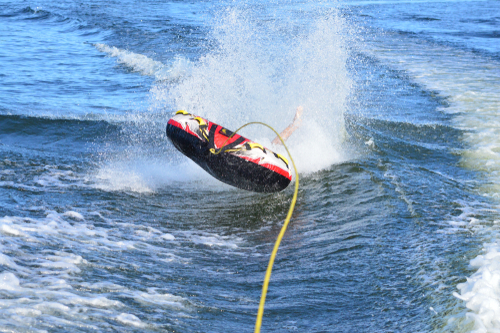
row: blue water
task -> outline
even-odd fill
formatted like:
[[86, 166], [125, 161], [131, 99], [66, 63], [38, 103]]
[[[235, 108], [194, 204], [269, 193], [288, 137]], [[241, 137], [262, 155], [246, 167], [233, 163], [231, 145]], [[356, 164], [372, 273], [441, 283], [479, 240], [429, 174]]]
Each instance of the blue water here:
[[[293, 186], [278, 194], [258, 194], [235, 189], [216, 181], [177, 151], [165, 137], [165, 124], [176, 109], [185, 109], [233, 129], [249, 121], [263, 121], [281, 130], [291, 122], [296, 106], [304, 106], [303, 125], [287, 140], [301, 177], [297, 206], [274, 265], [262, 326], [262, 332], [497, 332], [500, 328], [500, 231], [500, 120], [500, 1], [201, 1], [40, 1], [2, 1], [0, 5], [0, 331], [22, 332], [252, 332], [270, 252], [290, 204]], [[273, 137], [271, 132], [255, 126], [242, 133], [270, 147]]]

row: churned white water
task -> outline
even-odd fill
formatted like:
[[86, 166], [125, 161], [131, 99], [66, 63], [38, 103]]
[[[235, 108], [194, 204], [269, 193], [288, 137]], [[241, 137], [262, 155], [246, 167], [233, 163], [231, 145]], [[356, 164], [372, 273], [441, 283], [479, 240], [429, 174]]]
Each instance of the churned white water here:
[[[177, 108], [198, 114], [233, 130], [247, 122], [262, 121], [272, 126], [279, 132], [291, 123], [298, 105], [304, 108], [302, 127], [295, 132], [288, 144], [300, 172], [317, 171], [343, 159], [341, 146], [346, 134], [344, 124], [345, 102], [353, 85], [346, 67], [348, 55], [347, 45], [349, 41], [343, 20], [333, 13], [318, 17], [315, 24], [308, 30], [298, 35], [276, 35], [275, 31], [282, 29], [276, 21], [257, 27], [242, 11], [232, 10], [224, 14], [212, 33], [216, 48], [202, 57], [195, 65], [190, 76], [175, 85], [157, 86], [153, 91], [158, 101], [169, 100]], [[274, 138], [274, 134], [267, 129], [255, 126], [242, 130], [243, 134], [253, 139]]]
[[[423, 41], [404, 40], [395, 37], [386, 40], [386, 44], [379, 44], [368, 51], [376, 57], [396, 69], [404, 70], [414, 81], [428, 89], [437, 93], [450, 104], [442, 107], [441, 111], [454, 114], [454, 125], [463, 131], [464, 148], [455, 152], [461, 155], [461, 163], [463, 167], [480, 172], [483, 178], [483, 184], [476, 190], [495, 201], [500, 201], [500, 98], [500, 63], [496, 60], [466, 51]], [[457, 327], [477, 333], [495, 332], [500, 329], [500, 244], [497, 240], [500, 231], [498, 223], [498, 207], [491, 207], [489, 212], [493, 219], [481, 220], [474, 218], [466, 218], [449, 222], [452, 228], [462, 227], [472, 230], [483, 238], [485, 243], [480, 255], [470, 262], [470, 266], [478, 271], [457, 286], [459, 292], [453, 295], [464, 301], [469, 312], [464, 316], [450, 318], [451, 324], [462, 323]], [[467, 210], [467, 204], [462, 209]]]
[[[98, 43], [94, 45], [98, 50], [116, 58], [118, 63], [140, 74], [155, 77], [156, 81], [150, 92], [150, 106], [148, 111], [154, 116], [156, 112], [162, 120], [170, 114], [165, 115], [165, 111], [186, 110], [233, 130], [250, 121], [261, 121], [267, 123], [280, 132], [292, 122], [297, 106], [303, 106], [302, 125], [287, 142], [299, 172], [311, 172], [320, 170], [349, 158], [342, 146], [346, 136], [344, 116], [348, 96], [353, 87], [346, 65], [349, 54], [348, 50], [349, 36], [343, 20], [334, 12], [318, 16], [315, 24], [308, 30], [298, 35], [291, 32], [293, 28], [274, 21], [257, 27], [248, 14], [240, 10], [229, 10], [218, 16], [210, 36], [216, 47], [212, 47], [197, 61], [176, 57], [167, 65], [140, 54]], [[145, 149], [139, 149], [134, 152], [119, 152], [105, 160], [92, 176], [99, 188], [109, 190], [128, 190], [144, 193], [151, 192], [172, 182], [197, 180], [201, 179], [213, 186], [227, 188], [224, 184], [213, 182], [190, 161], [180, 164], [172, 163], [180, 153], [175, 152], [164, 155], [152, 154]], [[275, 135], [269, 129], [256, 125], [242, 129], [242, 134], [282, 154], [287, 154], [282, 146], [273, 146], [271, 142]], [[149, 113], [145, 112], [142, 116], [135, 116], [135, 125], [144, 129], [144, 134], [130, 138], [131, 143], [139, 146], [152, 135]], [[280, 34], [284, 29], [291, 30], [286, 34]]]
[[100, 43], [96, 43], [95, 46], [98, 50], [107, 54], [111, 57], [116, 57], [118, 62], [119, 63], [129, 68], [134, 72], [137, 72], [143, 75], [152, 76], [159, 80], [174, 80], [186, 75], [189, 71], [192, 65], [190, 61], [181, 57], [176, 58], [171, 65], [166, 65], [158, 61], [156, 61], [144, 55], [135, 53], [112, 46], [111, 47], [105, 44]]
[[[265, 311], [265, 331], [364, 332], [499, 332], [499, 227], [498, 55], [498, 1], [246, 1], [175, 2], [38, 0], [37, 6], [9, 0], [0, 6], [0, 160], [0, 331], [31, 332], [71, 331], [188, 332], [250, 331], [253, 326], [268, 256], [289, 205], [293, 185], [281, 193], [259, 194], [234, 189], [217, 181], [169, 144], [164, 127], [175, 110], [185, 109], [233, 130], [250, 121], [262, 121], [281, 131], [292, 122], [297, 106], [303, 106], [302, 125], [287, 141], [302, 177], [296, 209], [275, 263]], [[240, 133], [284, 155], [282, 147], [273, 147], [274, 132], [254, 124]]]
[[[144, 305], [175, 312], [179, 315], [189, 316], [193, 310], [193, 306], [189, 299], [164, 291], [155, 289], [144, 290], [139, 287], [125, 287], [116, 283], [106, 282], [90, 283], [81, 275], [82, 271], [97, 267], [93, 261], [91, 253], [106, 257], [112, 262], [121, 260], [113, 253], [134, 252], [156, 253], [162, 266], [174, 262], [190, 262], [175, 248], [187, 243], [237, 251], [244, 241], [241, 237], [221, 236], [216, 234], [196, 231], [177, 232], [175, 236], [166, 230], [106, 220], [108, 224], [115, 224], [115, 228], [107, 229], [95, 226], [93, 222], [87, 221], [86, 216], [104, 218], [97, 212], [85, 212], [67, 211], [63, 213], [47, 211], [44, 218], [27, 218], [7, 216], [0, 218], [0, 265], [7, 267], [9, 271], [0, 273], [0, 313], [2, 317], [2, 323], [15, 323], [17, 329], [29, 330], [39, 317], [43, 317], [46, 324], [53, 325], [62, 325], [67, 329], [82, 327], [98, 330], [109, 320], [128, 326], [154, 329], [155, 325], [141, 320], [131, 312], [133, 308], [116, 298], [137, 302]], [[124, 262], [120, 265], [133, 268], [137, 264]], [[72, 254], [73, 248], [77, 248], [82, 255]], [[57, 246], [58, 250], [48, 249], [49, 244]], [[29, 244], [30, 250], [26, 252], [24, 244]]]

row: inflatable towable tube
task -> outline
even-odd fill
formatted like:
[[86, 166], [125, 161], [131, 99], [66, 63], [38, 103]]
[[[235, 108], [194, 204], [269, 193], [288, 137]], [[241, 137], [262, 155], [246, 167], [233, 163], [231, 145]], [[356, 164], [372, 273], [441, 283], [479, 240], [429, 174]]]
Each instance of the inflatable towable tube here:
[[227, 140], [233, 133], [221, 126], [181, 110], [176, 113], [167, 123], [166, 134], [176, 148], [199, 165], [211, 175], [224, 183], [246, 190], [258, 192], [276, 192], [285, 189], [291, 181], [291, 174], [288, 161], [282, 156], [237, 134]]

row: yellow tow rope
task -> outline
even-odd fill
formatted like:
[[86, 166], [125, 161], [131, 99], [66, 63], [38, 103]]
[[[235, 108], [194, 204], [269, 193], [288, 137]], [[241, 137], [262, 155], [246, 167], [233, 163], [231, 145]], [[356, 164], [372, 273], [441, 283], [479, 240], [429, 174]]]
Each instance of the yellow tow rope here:
[[278, 136], [286, 150], [289, 157], [292, 163], [296, 176], [294, 193], [287, 216], [275, 243], [268, 265], [263, 284], [261, 297], [255, 326], [254, 333], [260, 333], [264, 308], [268, 287], [275, 258], [280, 244], [288, 225], [295, 206], [298, 193], [299, 183], [299, 176], [293, 159], [284, 141], [278, 132], [268, 125], [261, 122], [250, 122], [240, 127], [227, 139], [216, 152], [212, 147], [211, 152], [216, 155], [220, 153], [228, 141], [239, 131], [245, 127], [252, 124], [259, 124], [269, 128]]

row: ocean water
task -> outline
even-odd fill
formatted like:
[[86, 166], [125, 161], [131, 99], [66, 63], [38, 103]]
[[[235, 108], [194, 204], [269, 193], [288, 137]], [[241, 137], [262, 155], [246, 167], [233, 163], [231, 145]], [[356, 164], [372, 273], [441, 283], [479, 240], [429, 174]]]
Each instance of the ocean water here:
[[[263, 320], [262, 332], [500, 332], [500, 1], [180, 1], [0, 1], [0, 332], [252, 332], [270, 252], [290, 204], [293, 186], [275, 195], [241, 191], [218, 182], [175, 149], [165, 136], [165, 125], [175, 110], [184, 109], [232, 129], [250, 121], [264, 121], [281, 131], [292, 121], [296, 106], [304, 106], [303, 125], [287, 140], [301, 178], [297, 206], [274, 265]], [[254, 125], [241, 133], [271, 148], [271, 131]]]

